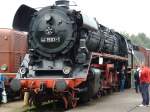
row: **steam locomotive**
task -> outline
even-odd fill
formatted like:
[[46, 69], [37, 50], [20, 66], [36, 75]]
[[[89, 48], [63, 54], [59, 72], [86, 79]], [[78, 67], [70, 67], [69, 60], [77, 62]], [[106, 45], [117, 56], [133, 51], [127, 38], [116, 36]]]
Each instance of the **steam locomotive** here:
[[59, 0], [52, 6], [45, 7], [38, 11], [28, 6], [24, 5], [20, 6], [15, 15], [13, 23], [13, 28], [17, 30], [24, 31], [28, 32], [28, 44], [29, 60], [28, 67], [22, 66], [21, 70], [21, 74], [18, 74], [17, 78], [13, 80], [11, 85], [14, 91], [21, 89], [30, 93], [29, 103], [37, 106], [41, 105], [41, 102], [51, 100], [55, 101], [60, 100], [64, 101], [65, 108], [76, 107], [78, 100], [86, 102], [91, 98], [95, 96], [99, 95], [105, 90], [119, 87], [118, 86], [118, 78], [117, 74], [123, 64], [127, 70], [128, 62], [128, 56], [132, 56], [132, 47], [130, 41], [126, 38], [117, 32], [106, 27], [98, 23], [96, 19], [86, 16], [79, 11], [69, 9], [69, 1], [63, 0]]

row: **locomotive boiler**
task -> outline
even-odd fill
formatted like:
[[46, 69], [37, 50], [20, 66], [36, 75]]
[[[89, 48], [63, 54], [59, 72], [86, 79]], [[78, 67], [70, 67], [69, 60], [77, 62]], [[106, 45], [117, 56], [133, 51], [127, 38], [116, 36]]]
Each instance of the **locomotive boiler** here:
[[[69, 9], [69, 1], [63, 0], [58, 0], [55, 5], [51, 6], [45, 7], [40, 10], [39, 11], [25, 5], [22, 5], [17, 11], [14, 18], [13, 24], [13, 28], [22, 31], [28, 32], [28, 46], [29, 58], [28, 69], [22, 66], [21, 70], [25, 72], [18, 74], [17, 79], [12, 83], [12, 87], [15, 90], [24, 89], [30, 93], [29, 102], [33, 102], [33, 104], [37, 105], [45, 99], [48, 100], [58, 100], [62, 99], [65, 104], [65, 108], [71, 107], [75, 107], [78, 100], [86, 101], [92, 97], [100, 91], [102, 83], [101, 82], [102, 76], [105, 80], [110, 78], [109, 74], [103, 76], [104, 72], [105, 65], [109, 65], [110, 69], [114, 68], [112, 71], [115, 75], [116, 71], [120, 69], [120, 65], [127, 65], [127, 59], [129, 51], [127, 40], [123, 36], [116, 32], [107, 28], [99, 23], [96, 19], [87, 16], [78, 11]], [[17, 84], [22, 86], [14, 86]]]

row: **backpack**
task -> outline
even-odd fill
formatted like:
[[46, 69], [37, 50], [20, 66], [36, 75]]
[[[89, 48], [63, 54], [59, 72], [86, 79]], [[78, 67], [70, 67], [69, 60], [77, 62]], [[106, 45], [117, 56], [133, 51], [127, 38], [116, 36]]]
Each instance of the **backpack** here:
[[139, 81], [139, 71], [136, 70], [135, 74], [134, 72], [134, 79], [137, 81]]

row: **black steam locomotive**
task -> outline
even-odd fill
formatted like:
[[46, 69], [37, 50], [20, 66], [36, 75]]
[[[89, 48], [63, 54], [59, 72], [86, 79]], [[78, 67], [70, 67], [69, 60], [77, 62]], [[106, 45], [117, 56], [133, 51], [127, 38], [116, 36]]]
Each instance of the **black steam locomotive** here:
[[[42, 91], [47, 91], [49, 99], [57, 99], [64, 98], [63, 95], [66, 96], [67, 101], [70, 102], [69, 98], [72, 97], [71, 104], [73, 107], [75, 103], [75, 99], [81, 91], [83, 91], [90, 96], [85, 96], [87, 99], [91, 97], [97, 93], [100, 89], [101, 85], [102, 70], [101, 69], [103, 65], [108, 64], [113, 64], [115, 70], [119, 70], [122, 64], [127, 65], [127, 56], [131, 53], [132, 47], [130, 47], [126, 38], [118, 33], [105, 27], [97, 22], [96, 19], [84, 15], [79, 11], [69, 9], [69, 1], [63, 0], [56, 1], [56, 5], [45, 7], [38, 11], [30, 7], [23, 5], [18, 9], [14, 18], [13, 24], [13, 28], [22, 31], [28, 32], [28, 38], [29, 60], [30, 58], [29, 67], [25, 70], [29, 72], [20, 75], [18, 78], [24, 88], [32, 88], [30, 84], [30, 80], [36, 84], [33, 86], [33, 90], [38, 88]], [[50, 80], [56, 82], [51, 86], [47, 84]], [[69, 93], [76, 93], [77, 95], [76, 97], [72, 94], [66, 94], [66, 90]], [[103, 61], [99, 64], [99, 58], [102, 57]], [[52, 92], [58, 94], [57, 97], [53, 96]], [[73, 86], [71, 85], [73, 80], [79, 80], [74, 82]], [[37, 103], [36, 97], [34, 99], [33, 103]], [[46, 88], [41, 90], [43, 86]], [[25, 83], [26, 80], [29, 83]], [[45, 94], [45, 92], [42, 93]], [[61, 94], [58, 93], [61, 92]]]

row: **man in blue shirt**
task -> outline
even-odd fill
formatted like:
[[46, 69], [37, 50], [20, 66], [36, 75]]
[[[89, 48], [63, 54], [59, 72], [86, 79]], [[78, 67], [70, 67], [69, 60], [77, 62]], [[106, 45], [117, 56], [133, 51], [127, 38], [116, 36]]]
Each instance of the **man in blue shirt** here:
[[0, 75], [0, 104], [2, 100], [2, 93], [3, 91], [5, 78], [3, 74], [1, 72]]

